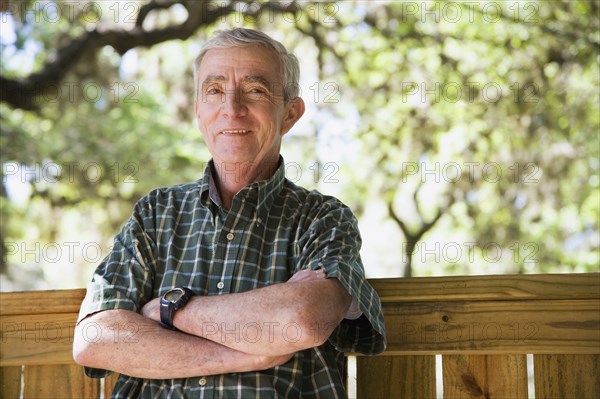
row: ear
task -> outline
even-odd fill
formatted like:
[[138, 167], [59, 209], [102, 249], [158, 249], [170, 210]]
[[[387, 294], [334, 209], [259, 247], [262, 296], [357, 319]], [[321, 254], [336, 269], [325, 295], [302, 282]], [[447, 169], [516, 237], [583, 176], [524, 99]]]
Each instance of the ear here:
[[305, 111], [305, 102], [299, 97], [297, 97], [289, 103], [285, 105], [286, 111], [282, 124], [281, 133], [282, 136], [286, 134], [294, 125], [301, 117]]

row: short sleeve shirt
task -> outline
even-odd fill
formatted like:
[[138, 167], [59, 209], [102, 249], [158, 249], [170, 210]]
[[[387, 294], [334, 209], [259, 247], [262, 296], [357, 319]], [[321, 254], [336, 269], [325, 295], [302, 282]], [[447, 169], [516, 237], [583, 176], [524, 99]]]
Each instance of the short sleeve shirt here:
[[[342, 320], [325, 344], [298, 352], [285, 364], [268, 370], [177, 379], [157, 380], [120, 376], [112, 393], [113, 398], [255, 398], [344, 398], [343, 353], [348, 351], [371, 355], [381, 353], [385, 348], [385, 330], [380, 299], [366, 279], [359, 253], [361, 242], [356, 220], [350, 209], [335, 198], [302, 188], [285, 179], [285, 168], [282, 158], [278, 169], [270, 179], [254, 183], [244, 188], [234, 196], [231, 208], [227, 210], [221, 205], [213, 177], [213, 165], [209, 163], [201, 180], [154, 190], [137, 202], [132, 215], [115, 238], [112, 250], [97, 268], [81, 308], [79, 320], [95, 312], [111, 309], [123, 309], [139, 312], [144, 304], [176, 286], [187, 286], [197, 295], [223, 295], [251, 290], [287, 281], [295, 272], [305, 269], [324, 269], [327, 278], [337, 278], [350, 294], [362, 313], [356, 320]], [[107, 375], [106, 371], [86, 368], [88, 376], [99, 377]]]

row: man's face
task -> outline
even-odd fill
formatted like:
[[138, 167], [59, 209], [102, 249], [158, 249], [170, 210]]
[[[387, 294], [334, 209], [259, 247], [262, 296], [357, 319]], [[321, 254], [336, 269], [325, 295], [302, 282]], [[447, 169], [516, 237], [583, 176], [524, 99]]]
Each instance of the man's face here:
[[290, 129], [303, 113], [304, 107], [302, 100], [298, 98], [286, 104], [284, 100], [283, 85], [280, 74], [280, 66], [274, 51], [256, 46], [208, 50], [199, 66], [198, 93], [195, 104], [195, 110], [199, 126], [215, 162], [222, 163], [226, 162], [244, 165], [265, 166], [273, 165], [278, 160], [282, 136]]

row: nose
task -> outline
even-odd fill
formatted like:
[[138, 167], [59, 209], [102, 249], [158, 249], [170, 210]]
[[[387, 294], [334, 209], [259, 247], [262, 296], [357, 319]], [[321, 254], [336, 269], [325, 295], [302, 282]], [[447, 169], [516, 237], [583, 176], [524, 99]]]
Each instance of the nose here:
[[226, 91], [223, 97], [222, 111], [225, 116], [231, 118], [235, 118], [246, 115], [247, 110], [242, 93], [238, 90]]

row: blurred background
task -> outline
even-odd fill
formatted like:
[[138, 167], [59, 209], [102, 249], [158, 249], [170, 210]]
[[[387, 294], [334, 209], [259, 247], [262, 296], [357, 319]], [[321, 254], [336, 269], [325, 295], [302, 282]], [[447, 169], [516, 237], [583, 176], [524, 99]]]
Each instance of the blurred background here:
[[283, 149], [287, 177], [298, 184], [337, 196], [357, 213], [363, 238], [362, 254], [368, 277], [525, 273], [562, 273], [599, 271], [600, 255], [600, 100], [600, 3], [596, 1], [340, 1], [336, 2], [194, 1], [56, 1], [1, 0], [0, 9], [1, 242], [0, 291], [83, 287], [110, 248], [114, 237], [138, 199], [153, 188], [197, 180], [210, 157], [193, 117], [193, 59], [214, 30], [244, 26], [265, 31], [295, 52], [301, 62], [301, 94], [308, 107], [304, 117], [285, 138]]

